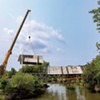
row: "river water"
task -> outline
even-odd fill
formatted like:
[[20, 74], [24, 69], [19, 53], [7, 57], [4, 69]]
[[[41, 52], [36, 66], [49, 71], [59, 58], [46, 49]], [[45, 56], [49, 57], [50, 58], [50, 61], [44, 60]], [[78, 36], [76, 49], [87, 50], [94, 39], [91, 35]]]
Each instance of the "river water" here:
[[78, 86], [77, 85], [75, 89], [68, 89], [65, 85], [61, 84], [49, 84], [50, 87], [48, 88], [47, 89], [46, 93], [38, 97], [39, 98], [31, 99], [32, 100], [100, 100], [100, 93], [91, 93], [86, 89]]

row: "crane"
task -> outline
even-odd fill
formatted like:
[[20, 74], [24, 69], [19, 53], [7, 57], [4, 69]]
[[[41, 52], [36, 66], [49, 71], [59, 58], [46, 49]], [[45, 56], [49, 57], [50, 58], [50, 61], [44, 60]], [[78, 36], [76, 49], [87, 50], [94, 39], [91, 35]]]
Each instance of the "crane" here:
[[28, 9], [22, 21], [18, 30], [12, 43], [9, 49], [8, 50], [7, 54], [6, 55], [2, 64], [1, 66], [0, 64], [0, 76], [1, 76], [5, 73], [5, 69], [10, 56], [12, 54], [12, 50], [15, 44], [21, 30], [26, 19], [28, 15], [28, 14], [31, 10]]

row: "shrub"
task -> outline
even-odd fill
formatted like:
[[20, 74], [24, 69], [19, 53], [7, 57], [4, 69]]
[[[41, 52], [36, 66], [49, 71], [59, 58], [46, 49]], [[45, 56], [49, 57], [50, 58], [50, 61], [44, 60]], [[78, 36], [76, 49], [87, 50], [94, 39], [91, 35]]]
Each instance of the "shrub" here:
[[10, 81], [5, 90], [5, 93], [8, 99], [9, 98], [15, 100], [17, 100], [19, 98], [23, 99], [36, 96], [40, 94], [44, 91], [43, 85], [39, 82], [37, 77], [32, 76], [32, 75], [19, 72], [20, 73], [15, 74], [12, 78], [11, 83]]
[[94, 91], [94, 87], [97, 85], [100, 85], [100, 55], [98, 55], [95, 59], [94, 58], [90, 64], [89, 62], [86, 66], [85, 64], [85, 69], [83, 74], [84, 80], [85, 83], [88, 84], [88, 88], [93, 89]]
[[3, 89], [4, 90], [8, 82], [8, 80], [6, 78], [2, 77], [0, 79], [0, 89]]
[[9, 77], [7, 78], [11, 78], [14, 74], [15, 75], [17, 71], [13, 68], [11, 68], [11, 70], [6, 72], [6, 75]]
[[24, 73], [46, 73], [47, 68], [49, 65], [49, 63], [47, 62], [45, 62], [41, 65], [26, 65], [21, 68], [20, 71]]

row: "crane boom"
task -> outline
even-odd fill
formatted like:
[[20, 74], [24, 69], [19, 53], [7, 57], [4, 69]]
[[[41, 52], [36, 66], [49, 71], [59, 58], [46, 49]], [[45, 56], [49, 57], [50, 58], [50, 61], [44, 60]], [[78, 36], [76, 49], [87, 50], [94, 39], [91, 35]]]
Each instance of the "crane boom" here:
[[2, 64], [0, 67], [0, 75], [3, 75], [5, 71], [5, 68], [7, 64], [9, 58], [12, 53], [12, 50], [15, 44], [21, 30], [26, 19], [28, 15], [28, 13], [32, 10], [27, 10], [27, 11], [22, 21], [18, 30], [12, 43], [8, 51]]

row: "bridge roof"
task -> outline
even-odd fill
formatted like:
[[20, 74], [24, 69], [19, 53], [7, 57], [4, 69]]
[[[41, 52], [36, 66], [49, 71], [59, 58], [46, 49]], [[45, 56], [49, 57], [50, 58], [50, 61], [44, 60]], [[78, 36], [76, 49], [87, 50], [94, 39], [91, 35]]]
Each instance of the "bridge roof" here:
[[83, 72], [81, 67], [79, 66], [72, 66], [70, 67], [71, 66], [67, 67], [69, 72], [69, 74], [82, 74]]
[[51, 75], [58, 75], [65, 74], [63, 75], [70, 74], [82, 74], [83, 72], [82, 67], [80, 66], [67, 66], [65, 67], [49, 67], [48, 70], [48, 74]]
[[48, 74], [52, 74], [50, 75], [55, 74], [55, 75], [58, 74], [62, 74], [61, 67], [57, 68], [58, 67], [52, 67], [48, 69]]

